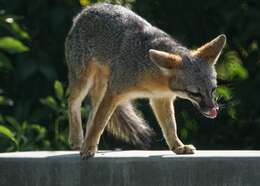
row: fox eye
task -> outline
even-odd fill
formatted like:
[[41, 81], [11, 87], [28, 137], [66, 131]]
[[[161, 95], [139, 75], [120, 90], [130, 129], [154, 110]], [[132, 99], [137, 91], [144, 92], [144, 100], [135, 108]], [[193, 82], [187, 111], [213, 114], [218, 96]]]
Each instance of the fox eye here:
[[193, 97], [197, 97], [201, 98], [202, 96], [199, 92], [195, 92], [187, 91], [189, 95], [191, 95]]

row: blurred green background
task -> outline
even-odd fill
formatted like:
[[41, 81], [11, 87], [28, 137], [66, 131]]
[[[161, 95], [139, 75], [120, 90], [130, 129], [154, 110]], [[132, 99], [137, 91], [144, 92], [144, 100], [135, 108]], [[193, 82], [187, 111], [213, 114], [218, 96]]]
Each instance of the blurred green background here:
[[[214, 120], [206, 119], [194, 109], [189, 102], [182, 100], [176, 102], [176, 111], [179, 137], [186, 143], [192, 143], [199, 149], [260, 149], [260, 143], [259, 133], [260, 129], [260, 54], [258, 45], [260, 40], [260, 1], [254, 0], [220, 0], [212, 1], [200, 0], [192, 1], [170, 0], [110, 0], [106, 2], [121, 4], [130, 8], [153, 24], [167, 32], [188, 47], [192, 48], [197, 47], [222, 33], [227, 35], [227, 44], [217, 66], [219, 87], [217, 91], [220, 96], [221, 112], [218, 118]], [[100, 0], [0, 0], [0, 152], [23, 150], [54, 150], [69, 149], [67, 140], [68, 132], [67, 105], [66, 99], [68, 95], [67, 88], [67, 71], [64, 60], [64, 40], [72, 22], [72, 18], [85, 6], [97, 2], [105, 2]], [[146, 101], [138, 101], [138, 106], [143, 112], [150, 125], [156, 132], [150, 149], [167, 149], [159, 127]], [[133, 149], [138, 148], [115, 139], [110, 135], [106, 133], [102, 136], [100, 149]], [[83, 119], [85, 124], [90, 108], [87, 100], [82, 109]]]

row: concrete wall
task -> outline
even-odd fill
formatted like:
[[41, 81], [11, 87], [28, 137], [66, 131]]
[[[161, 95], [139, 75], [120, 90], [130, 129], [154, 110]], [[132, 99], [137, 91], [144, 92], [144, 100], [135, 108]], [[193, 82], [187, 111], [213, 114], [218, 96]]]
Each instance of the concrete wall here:
[[200, 151], [195, 155], [175, 155], [169, 151], [122, 151], [100, 152], [93, 159], [81, 161], [78, 152], [69, 151], [63, 152], [34, 152], [4, 153], [0, 154], [0, 186], [83, 186], [133, 186], [190, 186], [249, 186], [253, 185], [260, 186], [260, 151]]

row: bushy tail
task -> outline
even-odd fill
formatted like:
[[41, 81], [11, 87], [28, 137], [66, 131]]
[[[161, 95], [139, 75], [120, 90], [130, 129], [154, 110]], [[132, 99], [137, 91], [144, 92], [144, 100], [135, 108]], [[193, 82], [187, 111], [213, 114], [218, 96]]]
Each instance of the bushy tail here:
[[146, 148], [150, 146], [151, 138], [153, 134], [153, 130], [149, 127], [145, 121], [135, 109], [131, 102], [126, 102], [117, 107], [117, 108], [113, 114], [106, 128], [108, 132], [112, 133], [114, 136], [127, 142], [129, 142], [135, 145], [140, 145], [141, 147], [146, 149]]

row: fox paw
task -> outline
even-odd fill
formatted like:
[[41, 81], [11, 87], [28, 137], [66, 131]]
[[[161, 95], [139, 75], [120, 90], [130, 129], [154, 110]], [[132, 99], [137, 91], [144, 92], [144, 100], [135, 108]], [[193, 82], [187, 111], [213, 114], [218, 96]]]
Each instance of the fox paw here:
[[180, 146], [173, 150], [176, 154], [194, 154], [196, 150], [196, 148], [192, 145], [182, 145], [184, 146]]
[[95, 146], [89, 146], [87, 147], [83, 147], [80, 152], [81, 158], [82, 160], [86, 160], [94, 156], [97, 150], [97, 147]]
[[73, 137], [69, 137], [69, 141], [70, 147], [72, 150], [80, 150], [81, 147], [83, 143], [83, 136], [81, 137], [76, 137], [78, 138]]

